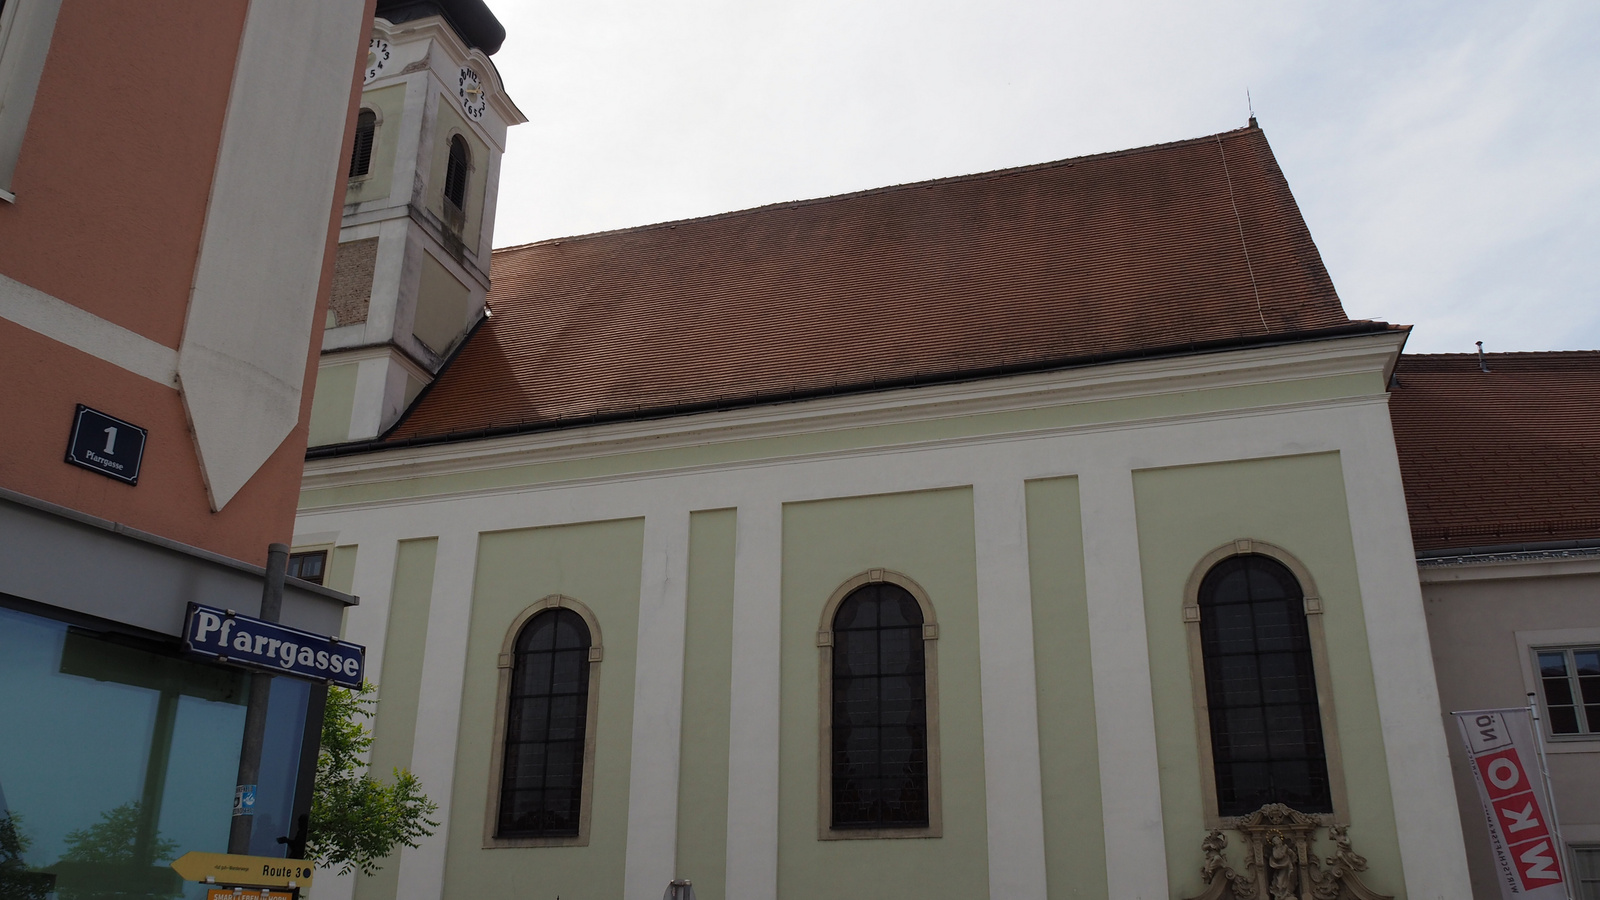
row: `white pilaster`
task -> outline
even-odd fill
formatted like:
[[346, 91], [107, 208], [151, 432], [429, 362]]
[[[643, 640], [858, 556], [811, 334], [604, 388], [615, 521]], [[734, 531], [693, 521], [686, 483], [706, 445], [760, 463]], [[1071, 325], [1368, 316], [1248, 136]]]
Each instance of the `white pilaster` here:
[[[340, 531], [340, 543], [357, 545], [351, 592], [361, 598], [359, 604], [348, 609], [342, 638], [366, 647], [365, 679], [374, 684], [380, 683], [398, 542], [393, 537]], [[316, 876], [318, 900], [352, 900], [357, 874], [336, 875], [336, 870], [319, 869]]]
[[782, 504], [771, 501], [738, 506], [732, 622], [734, 639], [732, 652], [726, 896], [743, 900], [777, 900], [779, 766], [782, 532]]
[[675, 875], [677, 815], [687, 603], [687, 564], [689, 536], [688, 509], [674, 508], [645, 515], [636, 661], [624, 892], [625, 900], [658, 900]]
[[990, 897], [1012, 900], [1045, 900], [1047, 893], [1036, 681], [1030, 587], [1028, 569], [1024, 481], [1014, 480], [975, 483], [973, 490], [976, 544], [980, 662]]
[[[464, 681], [478, 534], [470, 531], [455, 531], [440, 535], [437, 547], [411, 767], [427, 794], [444, 811], [450, 811], [458, 738], [461, 695]], [[441, 897], [449, 829], [450, 815], [440, 815], [441, 824], [432, 836], [421, 839], [419, 847], [405, 849], [401, 855], [397, 900], [436, 900]]]
[[1120, 900], [1166, 900], [1169, 896], [1151, 679], [1132, 475], [1124, 466], [1102, 466], [1079, 474], [1090, 642], [1109, 895]]
[[1401, 476], [1386, 406], [1375, 404], [1352, 410], [1341, 456], [1357, 569], [1407, 895], [1414, 900], [1438, 900], [1471, 896], [1465, 849], [1448, 752]]

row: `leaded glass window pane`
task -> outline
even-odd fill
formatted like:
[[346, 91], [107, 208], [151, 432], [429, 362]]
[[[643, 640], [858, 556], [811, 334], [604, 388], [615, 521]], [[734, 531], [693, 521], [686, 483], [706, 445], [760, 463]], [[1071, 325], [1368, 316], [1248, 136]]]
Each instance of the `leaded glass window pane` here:
[[1201, 636], [1218, 800], [1219, 815], [1244, 815], [1267, 803], [1280, 802], [1307, 813], [1333, 812], [1303, 593], [1296, 579], [1282, 564], [1261, 555], [1242, 555], [1221, 562], [1204, 577], [1199, 594]]
[[887, 582], [862, 586], [846, 598], [834, 616], [832, 662], [832, 823], [835, 828], [927, 827], [929, 822], [925, 653], [922, 634], [923, 616], [917, 600], [905, 589]]
[[588, 708], [590, 632], [580, 615], [569, 609], [553, 609], [538, 613], [521, 631], [515, 645], [504, 755], [498, 837], [557, 837], [578, 835]]

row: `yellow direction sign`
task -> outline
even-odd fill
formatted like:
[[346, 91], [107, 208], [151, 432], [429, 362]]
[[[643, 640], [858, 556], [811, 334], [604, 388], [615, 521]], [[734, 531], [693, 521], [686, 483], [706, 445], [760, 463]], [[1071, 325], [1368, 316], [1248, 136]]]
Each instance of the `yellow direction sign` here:
[[171, 867], [185, 880], [200, 882], [212, 881], [219, 884], [261, 887], [298, 888], [309, 888], [312, 883], [313, 869], [311, 861], [191, 851], [171, 863]]

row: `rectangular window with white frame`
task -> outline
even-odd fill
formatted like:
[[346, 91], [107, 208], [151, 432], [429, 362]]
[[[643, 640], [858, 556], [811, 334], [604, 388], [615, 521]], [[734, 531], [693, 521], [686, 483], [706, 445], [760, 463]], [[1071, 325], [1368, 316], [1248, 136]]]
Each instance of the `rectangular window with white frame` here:
[[1536, 671], [1549, 734], [1553, 737], [1600, 735], [1600, 646], [1534, 648]]
[[1572, 848], [1577, 900], [1600, 900], [1600, 846], [1581, 846]]

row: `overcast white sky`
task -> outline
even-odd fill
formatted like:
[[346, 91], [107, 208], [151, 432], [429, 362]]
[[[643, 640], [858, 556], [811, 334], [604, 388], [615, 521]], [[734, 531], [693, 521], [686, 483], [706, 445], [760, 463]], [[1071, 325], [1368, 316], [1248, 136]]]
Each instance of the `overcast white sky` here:
[[1525, 350], [1600, 349], [1600, 2], [1267, 2], [1263, 0], [1063, 2], [944, 0], [489, 0], [510, 35], [494, 62], [529, 123], [513, 129], [504, 163], [495, 243], [500, 246], [1171, 141], [1239, 127], [1247, 121], [1246, 88], [1350, 315], [1415, 325], [1410, 351]]

